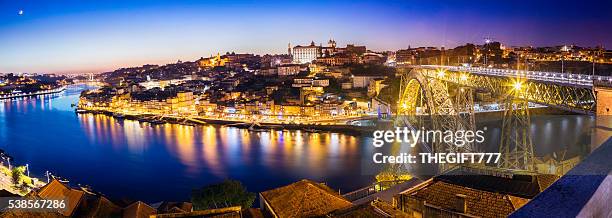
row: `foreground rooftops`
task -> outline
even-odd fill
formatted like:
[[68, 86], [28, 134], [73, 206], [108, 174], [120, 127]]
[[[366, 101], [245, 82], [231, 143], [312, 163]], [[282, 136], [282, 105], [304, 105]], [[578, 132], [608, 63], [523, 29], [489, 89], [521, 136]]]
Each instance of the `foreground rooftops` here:
[[317, 217], [324, 216], [336, 210], [347, 208], [353, 205], [332, 189], [325, 185], [308, 180], [301, 180], [301, 181], [282, 187], [260, 193], [261, 209], [276, 217]]
[[552, 184], [558, 177], [554, 175], [546, 174], [509, 174], [506, 176], [500, 176], [481, 174], [469, 168], [458, 168], [445, 174], [434, 177], [434, 181], [439, 181], [464, 187], [469, 188], [498, 193], [511, 195], [530, 199], [534, 197]]
[[432, 178], [399, 194], [396, 199], [399, 208], [406, 212], [419, 213], [425, 216], [454, 216], [458, 215], [468, 217], [472, 216], [487, 217], [507, 216], [524, 205], [530, 200], [553, 183], [557, 177], [553, 175], [529, 174], [507, 174], [507, 172], [500, 172], [496, 175], [488, 170], [484, 170], [479, 173], [475, 168], [468, 168], [460, 167], [438, 176]]

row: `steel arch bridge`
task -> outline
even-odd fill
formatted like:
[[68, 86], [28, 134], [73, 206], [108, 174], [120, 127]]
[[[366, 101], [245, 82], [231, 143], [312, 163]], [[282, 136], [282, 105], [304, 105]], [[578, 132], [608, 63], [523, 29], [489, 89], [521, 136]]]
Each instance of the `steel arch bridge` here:
[[[471, 87], [461, 87], [457, 90], [462, 93], [457, 93], [453, 96], [449, 91], [447, 82], [420, 70], [413, 70], [401, 76], [399, 99], [396, 125], [413, 127], [417, 122], [421, 127], [423, 124], [416, 115], [428, 115], [432, 129], [441, 131], [474, 130], [475, 121], [474, 123], [473, 99], [472, 95], [466, 93], [471, 92]], [[471, 142], [459, 147], [446, 145], [440, 142], [435, 142], [430, 150], [434, 152], [467, 152], [477, 150]]]
[[595, 113], [596, 107], [596, 98], [593, 88], [593, 80], [598, 79], [610, 80], [610, 77], [600, 77], [596, 78], [586, 75], [564, 74], [559, 73], [497, 69], [427, 65], [414, 68], [425, 76], [461, 85], [489, 91], [493, 94], [500, 96], [508, 94], [512, 89], [518, 86], [522, 89], [520, 98], [527, 100], [527, 101], [578, 113], [591, 115]]
[[[475, 130], [473, 97], [472, 90], [477, 89], [489, 91], [504, 103], [503, 131], [500, 147], [502, 156], [498, 167], [534, 171], [534, 155], [529, 128], [530, 118], [528, 110], [529, 106], [528, 102], [536, 103], [584, 114], [594, 114], [596, 109], [596, 98], [593, 88], [593, 80], [601, 80], [612, 81], [609, 77], [592, 78], [591, 76], [541, 72], [444, 66], [430, 66], [414, 66], [411, 71], [402, 75], [401, 79], [396, 124], [402, 126], [412, 126], [419, 122], [412, 115], [425, 115], [431, 117], [431, 128], [442, 131]], [[458, 147], [440, 142], [434, 142], [430, 151], [437, 152], [475, 152], [479, 150], [474, 144], [467, 144], [462, 147]], [[453, 86], [456, 92], [452, 93], [448, 86]], [[450, 166], [439, 166], [442, 171]]]

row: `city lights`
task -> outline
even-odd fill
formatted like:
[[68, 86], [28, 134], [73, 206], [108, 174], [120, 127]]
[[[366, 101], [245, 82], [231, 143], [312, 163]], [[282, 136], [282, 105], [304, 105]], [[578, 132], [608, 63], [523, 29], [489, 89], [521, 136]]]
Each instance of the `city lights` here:
[[[425, 217], [596, 217], [610, 214], [610, 181], [600, 179], [610, 174], [609, 159], [612, 147], [612, 53], [611, 28], [604, 28], [612, 18], [607, 3], [538, 1], [531, 4], [466, 1], [367, 1], [351, 2], [321, 1], [141, 1], [125, 0], [120, 3], [9, 1], [1, 4], [9, 13], [0, 13], [0, 190], [0, 217]], [[40, 202], [62, 202], [45, 208]]]

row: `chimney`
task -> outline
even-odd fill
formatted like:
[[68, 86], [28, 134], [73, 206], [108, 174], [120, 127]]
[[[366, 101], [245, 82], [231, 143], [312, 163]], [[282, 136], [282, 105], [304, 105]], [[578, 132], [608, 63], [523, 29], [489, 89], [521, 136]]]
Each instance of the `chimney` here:
[[466, 200], [467, 196], [462, 194], [456, 194], [455, 197], [455, 211], [459, 212], [460, 213], [466, 213], [467, 209], [467, 202]]

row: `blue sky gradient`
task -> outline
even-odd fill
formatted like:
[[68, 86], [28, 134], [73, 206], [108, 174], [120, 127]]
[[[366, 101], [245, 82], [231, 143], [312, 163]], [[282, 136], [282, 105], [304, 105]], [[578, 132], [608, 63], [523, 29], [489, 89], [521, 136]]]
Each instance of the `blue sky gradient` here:
[[[261, 54], [286, 52], [288, 43], [305, 44], [313, 40], [318, 43], [334, 38], [342, 47], [348, 43], [363, 44], [374, 50], [395, 50], [412, 46], [441, 46], [452, 47], [467, 43], [481, 43], [485, 37], [491, 37], [508, 45], [529, 45], [540, 46], [566, 44], [585, 46], [601, 45], [612, 49], [612, 4], [605, 1], [382, 1], [227, 1], [172, 1], [150, 0], [130, 1], [107, 0], [103, 1], [33, 0], [0, 0], [0, 72], [39, 72], [62, 73], [97, 72], [150, 63], [161, 64], [184, 60], [193, 60], [203, 56], [230, 51]], [[18, 15], [19, 10], [23, 10], [24, 14]]]

